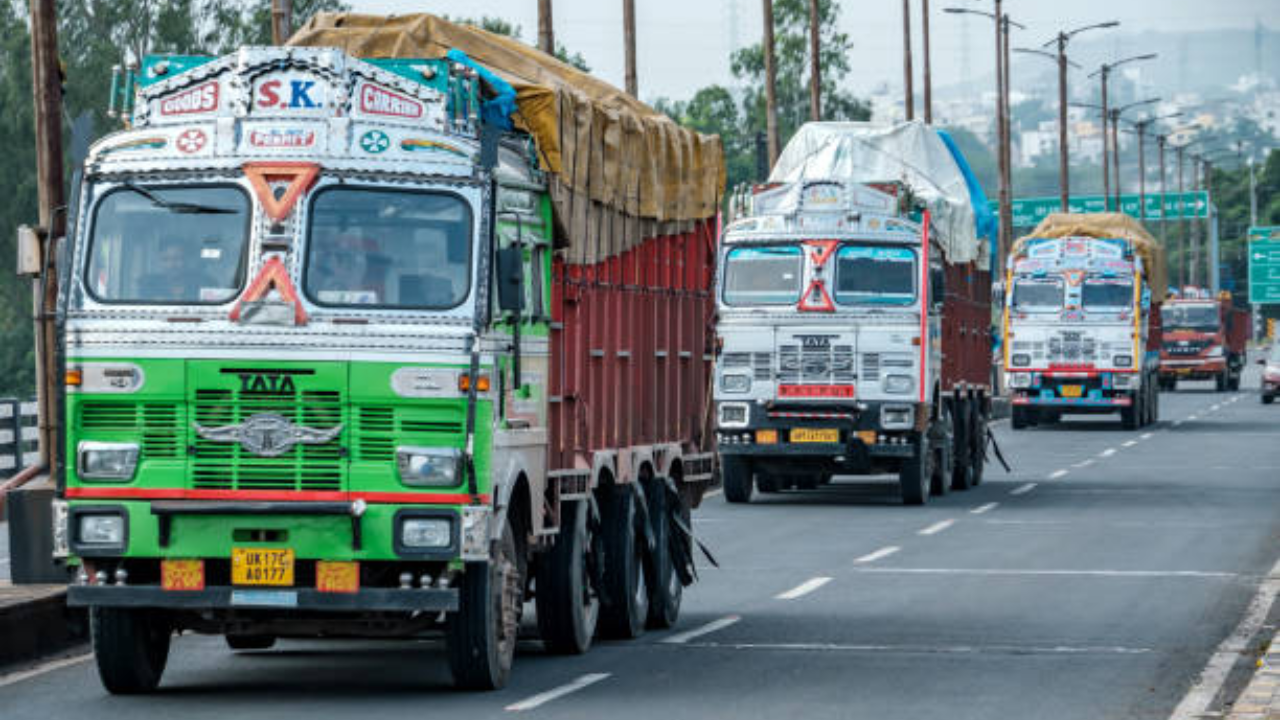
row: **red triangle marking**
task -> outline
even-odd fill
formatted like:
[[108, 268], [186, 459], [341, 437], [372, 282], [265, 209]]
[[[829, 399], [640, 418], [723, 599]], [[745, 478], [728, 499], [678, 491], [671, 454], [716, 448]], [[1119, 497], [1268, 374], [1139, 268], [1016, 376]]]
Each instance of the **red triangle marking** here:
[[[808, 240], [803, 243], [810, 248], [809, 253], [814, 266], [815, 270], [822, 268], [838, 246], [839, 240]], [[815, 248], [821, 250], [815, 253]]]
[[[825, 287], [823, 280], [814, 278], [806, 291], [797, 307], [797, 311], [822, 312], [835, 312], [835, 306]], [[810, 299], [816, 297], [820, 298], [820, 302], [811, 303]]]
[[295, 325], [305, 325], [309, 319], [298, 297], [296, 290], [289, 277], [287, 270], [279, 257], [271, 257], [264, 264], [262, 268], [230, 314], [230, 319], [234, 322], [239, 322], [242, 304], [246, 302], [254, 302], [262, 299], [273, 286], [287, 302], [295, 306]]
[[[305, 162], [253, 162], [244, 164], [242, 168], [265, 212], [276, 222], [280, 222], [289, 216], [301, 195], [309, 189], [316, 179], [320, 168], [318, 164]], [[269, 180], [286, 180], [290, 183], [283, 196], [277, 200], [269, 185]]]

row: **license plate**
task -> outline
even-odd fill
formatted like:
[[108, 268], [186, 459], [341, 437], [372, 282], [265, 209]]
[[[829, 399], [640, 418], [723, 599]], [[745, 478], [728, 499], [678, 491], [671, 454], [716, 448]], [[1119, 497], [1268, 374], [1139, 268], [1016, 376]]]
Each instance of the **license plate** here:
[[1083, 391], [1083, 387], [1079, 385], [1065, 385], [1061, 387], [1061, 393], [1063, 397], [1072, 398], [1077, 398], [1082, 396]]
[[294, 584], [294, 551], [290, 549], [246, 548], [232, 548], [232, 584], [240, 585], [290, 586]]
[[790, 435], [790, 441], [793, 443], [835, 443], [839, 441], [839, 430], [834, 428], [828, 429], [811, 429], [800, 428], [791, 430]]
[[316, 589], [321, 592], [340, 593], [356, 593], [359, 589], [359, 562], [333, 562], [317, 561], [316, 566]]
[[161, 586], [164, 591], [200, 591], [205, 589], [204, 568], [202, 559], [178, 559], [176, 560], [161, 560]]

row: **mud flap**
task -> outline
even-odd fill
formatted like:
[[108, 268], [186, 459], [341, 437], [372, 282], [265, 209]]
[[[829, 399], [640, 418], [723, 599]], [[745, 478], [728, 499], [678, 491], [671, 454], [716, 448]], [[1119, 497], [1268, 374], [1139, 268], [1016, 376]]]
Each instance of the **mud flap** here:
[[[1011, 468], [1003, 456], [1001, 451], [995, 438], [995, 434], [988, 429], [987, 436], [989, 448], [993, 451], [995, 456], [1008, 474], [1011, 472]], [[989, 455], [985, 456], [989, 459]]]
[[[698, 578], [694, 554], [694, 545], [698, 548], [713, 567], [719, 567], [718, 562], [706, 546], [694, 536], [691, 527], [679, 513], [669, 513], [672, 562], [683, 586], [690, 586]], [[666, 500], [674, 507], [680, 507], [682, 502], [679, 491], [673, 479], [666, 477]]]

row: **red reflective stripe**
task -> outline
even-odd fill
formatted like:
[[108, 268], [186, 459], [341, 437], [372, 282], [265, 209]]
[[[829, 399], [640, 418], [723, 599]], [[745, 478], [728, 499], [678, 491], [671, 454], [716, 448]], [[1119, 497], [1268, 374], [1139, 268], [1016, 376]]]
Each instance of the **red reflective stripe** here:
[[926, 402], [928, 373], [927, 368], [928, 351], [931, 341], [928, 334], [928, 322], [930, 279], [929, 254], [929, 242], [930, 212], [926, 209], [923, 213], [922, 249], [921, 258], [921, 296], [920, 351], [921, 355], [920, 364], [919, 401], [922, 403]]
[[[178, 500], [346, 501], [361, 499], [371, 503], [462, 504], [471, 502], [471, 495], [460, 493], [371, 492], [367, 493], [353, 493], [326, 491], [310, 491], [208, 490], [93, 487], [89, 488], [68, 488], [65, 496], [69, 498], [99, 499]], [[479, 496], [482, 503], [489, 503], [490, 495], [484, 494]]]

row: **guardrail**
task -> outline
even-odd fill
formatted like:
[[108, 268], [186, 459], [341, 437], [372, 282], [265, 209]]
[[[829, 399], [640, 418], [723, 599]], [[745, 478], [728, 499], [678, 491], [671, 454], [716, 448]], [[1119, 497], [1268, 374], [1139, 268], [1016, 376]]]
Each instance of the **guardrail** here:
[[26, 467], [39, 462], [39, 454], [37, 448], [38, 433], [37, 418], [37, 403], [33, 400], [26, 401], [9, 398], [0, 398], [0, 477], [8, 476]]

